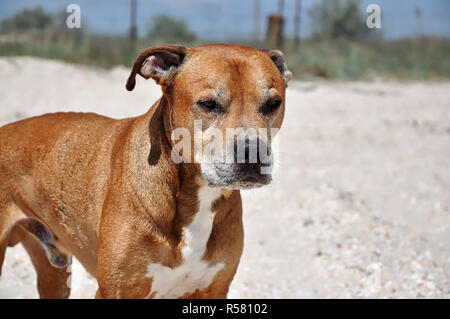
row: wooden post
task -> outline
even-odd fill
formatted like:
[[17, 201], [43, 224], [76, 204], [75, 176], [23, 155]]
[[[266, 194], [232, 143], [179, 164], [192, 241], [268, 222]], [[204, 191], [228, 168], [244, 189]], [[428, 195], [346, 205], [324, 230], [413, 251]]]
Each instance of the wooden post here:
[[297, 49], [298, 49], [299, 44], [300, 40], [300, 30], [301, 24], [300, 26], [301, 20], [301, 0], [296, 0], [294, 14], [294, 48]]
[[424, 38], [424, 30], [422, 20], [421, 9], [417, 7], [414, 11], [415, 14], [417, 19], [418, 27], [419, 38]]
[[260, 0], [254, 0], [254, 39], [257, 43], [260, 39]]
[[267, 46], [270, 48], [281, 48], [283, 44], [283, 16], [278, 14], [271, 14], [273, 15], [269, 15], [268, 27], [267, 32]]
[[284, 7], [284, 0], [279, 0], [278, 3], [278, 14], [282, 16], [283, 15]]
[[284, 0], [278, 0], [278, 14], [273, 14], [269, 15], [268, 25], [267, 32], [267, 46], [270, 48], [281, 48], [283, 45], [283, 30], [284, 20], [283, 16], [284, 6]]
[[137, 29], [136, 23], [137, 7], [137, 0], [130, 0], [131, 9], [130, 20], [130, 33], [129, 37], [130, 41], [130, 48], [132, 52], [136, 53], [136, 49]]

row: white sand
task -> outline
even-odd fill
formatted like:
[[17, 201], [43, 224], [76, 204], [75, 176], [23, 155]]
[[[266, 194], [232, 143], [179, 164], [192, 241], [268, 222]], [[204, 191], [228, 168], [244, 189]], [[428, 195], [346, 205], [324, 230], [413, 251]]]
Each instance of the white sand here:
[[[450, 83], [352, 83], [344, 84], [291, 82], [287, 95], [287, 113], [280, 137], [280, 168], [275, 182], [267, 188], [243, 192], [245, 235], [245, 247], [239, 268], [229, 294], [230, 298], [391, 297], [450, 297], [450, 94]], [[138, 80], [135, 91], [127, 92], [124, 87], [129, 70], [121, 66], [109, 71], [72, 65], [55, 61], [24, 57], [20, 58], [0, 58], [0, 125], [30, 116], [57, 111], [90, 111], [118, 118], [142, 114], [160, 95], [160, 89], [150, 81]], [[0, 283], [0, 298], [37, 298], [36, 275], [24, 250], [19, 246], [8, 250]], [[72, 298], [91, 298], [95, 295], [96, 283], [76, 261], [73, 266]]]

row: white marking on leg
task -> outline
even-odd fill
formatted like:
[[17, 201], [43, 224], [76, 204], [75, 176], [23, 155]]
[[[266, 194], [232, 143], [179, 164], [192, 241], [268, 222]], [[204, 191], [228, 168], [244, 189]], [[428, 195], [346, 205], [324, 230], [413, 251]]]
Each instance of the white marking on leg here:
[[203, 259], [209, 237], [211, 233], [214, 217], [214, 213], [211, 209], [212, 204], [221, 194], [221, 189], [207, 186], [201, 186], [198, 191], [199, 205], [199, 209], [190, 225], [184, 228], [184, 246], [182, 250], [183, 263], [175, 268], [171, 268], [157, 263], [149, 263], [147, 270], [147, 277], [153, 278], [152, 288], [148, 297], [154, 293], [154, 298], [177, 298], [182, 296], [187, 293], [192, 293], [197, 289], [204, 289], [208, 287], [214, 278], [217, 272], [223, 268], [225, 264], [221, 263], [212, 265]]

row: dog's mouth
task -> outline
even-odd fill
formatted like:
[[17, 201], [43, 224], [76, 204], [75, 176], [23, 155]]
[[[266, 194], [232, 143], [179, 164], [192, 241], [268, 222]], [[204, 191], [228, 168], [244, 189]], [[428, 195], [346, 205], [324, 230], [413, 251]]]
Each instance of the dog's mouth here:
[[262, 140], [237, 139], [227, 144], [226, 157], [209, 158], [209, 160], [201, 162], [201, 171], [203, 176], [211, 187], [220, 187], [234, 189], [249, 189], [258, 188], [268, 184], [272, 181], [273, 158], [270, 147]]
[[271, 171], [272, 167], [268, 165], [254, 164], [212, 164], [208, 165], [202, 165], [202, 173], [204, 177], [208, 182], [209, 186], [233, 189], [240, 189], [242, 190], [258, 188], [269, 184], [272, 180]]
[[259, 188], [268, 184], [255, 182], [245, 181], [238, 181], [233, 183], [227, 184], [215, 184], [209, 183], [210, 188], [211, 187], [216, 187], [232, 189], [237, 190], [246, 190]]

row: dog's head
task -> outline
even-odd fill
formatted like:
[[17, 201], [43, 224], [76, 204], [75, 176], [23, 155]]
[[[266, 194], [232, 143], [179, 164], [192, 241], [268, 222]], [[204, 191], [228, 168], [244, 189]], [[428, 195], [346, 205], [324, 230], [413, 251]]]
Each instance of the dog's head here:
[[173, 160], [194, 163], [199, 166], [203, 176], [211, 186], [243, 189], [261, 186], [270, 183], [273, 163], [272, 141], [283, 121], [285, 104], [285, 90], [292, 73], [287, 69], [282, 53], [277, 50], [268, 51], [233, 45], [205, 45], [189, 49], [182, 46], [168, 45], [146, 49], [136, 60], [126, 86], [129, 91], [135, 87], [135, 77], [137, 73], [146, 78], [153, 78], [162, 88], [169, 105], [169, 120]]

